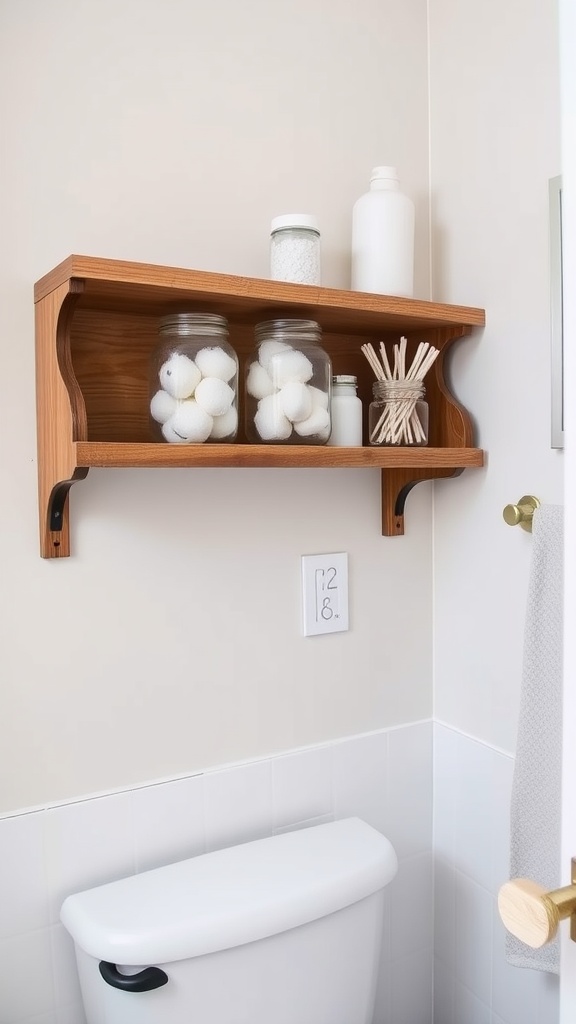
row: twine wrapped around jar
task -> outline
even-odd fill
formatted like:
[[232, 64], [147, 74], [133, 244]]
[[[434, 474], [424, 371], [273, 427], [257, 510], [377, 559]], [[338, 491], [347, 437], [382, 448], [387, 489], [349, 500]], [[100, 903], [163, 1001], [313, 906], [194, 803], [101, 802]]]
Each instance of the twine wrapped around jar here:
[[407, 338], [402, 336], [399, 344], [394, 345], [392, 367], [384, 344], [380, 342], [380, 360], [371, 343], [364, 344], [361, 349], [376, 377], [373, 387], [374, 400], [369, 409], [369, 439], [371, 445], [425, 446], [428, 442], [428, 403], [424, 400], [425, 390], [423, 382], [425, 376], [439, 354], [439, 350], [425, 341], [419, 344], [410, 366], [406, 368]]
[[405, 380], [377, 381], [373, 384], [374, 401], [371, 405], [369, 415], [369, 437], [371, 445], [426, 445], [428, 436], [428, 406], [424, 400], [425, 388], [421, 381]]

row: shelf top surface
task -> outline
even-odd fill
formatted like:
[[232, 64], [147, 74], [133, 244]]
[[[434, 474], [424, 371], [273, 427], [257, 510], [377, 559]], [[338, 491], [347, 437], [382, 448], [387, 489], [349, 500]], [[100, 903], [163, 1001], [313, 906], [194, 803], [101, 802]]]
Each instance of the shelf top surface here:
[[484, 309], [435, 303], [422, 300], [279, 282], [262, 279], [83, 256], [71, 255], [35, 284], [35, 302], [70, 281], [81, 282], [79, 305], [88, 308], [138, 311], [159, 315], [176, 306], [201, 309], [206, 312], [218, 312], [237, 322], [250, 322], [289, 314], [318, 320], [325, 330], [362, 332], [374, 329], [425, 329], [450, 326], [481, 327], [485, 321]]

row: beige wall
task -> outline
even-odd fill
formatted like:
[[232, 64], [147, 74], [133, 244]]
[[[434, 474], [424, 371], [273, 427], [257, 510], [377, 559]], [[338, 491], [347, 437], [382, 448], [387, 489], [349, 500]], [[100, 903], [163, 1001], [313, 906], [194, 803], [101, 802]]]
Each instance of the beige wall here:
[[[417, 294], [428, 297], [428, 192], [426, 18], [424, 1], [300, 0], [194, 3], [183, 0], [5, 0], [0, 6], [0, 116], [2, 125], [0, 286], [4, 368], [0, 384], [1, 453], [5, 536], [0, 592], [0, 657], [3, 692], [0, 811], [151, 780], [425, 717], [431, 712], [431, 488], [424, 484], [409, 497], [405, 539], [380, 537], [379, 476], [373, 471], [94, 471], [72, 490], [73, 557], [63, 562], [41, 562], [37, 547], [32, 283], [70, 252], [258, 275], [267, 273], [269, 220], [275, 214], [298, 208], [318, 213], [323, 231], [324, 283], [344, 287], [348, 281], [350, 213], [374, 163], [395, 163], [418, 208]], [[300, 554], [344, 549], [350, 556], [351, 630], [345, 634], [304, 640], [300, 630]]]
[[431, 185], [433, 220], [433, 298], [482, 305], [488, 310], [486, 331], [454, 354], [452, 374], [459, 397], [477, 418], [479, 442], [489, 453], [486, 471], [465, 475], [458, 486], [435, 485], [435, 712], [438, 718], [509, 752], [515, 749], [524, 623], [531, 545], [530, 534], [508, 528], [502, 520], [502, 507], [531, 492], [547, 503], [563, 502], [563, 453], [550, 449], [550, 340], [548, 246], [548, 179], [560, 173], [557, 6], [545, 0], [506, 0], [432, 0], [430, 13], [431, 93]]

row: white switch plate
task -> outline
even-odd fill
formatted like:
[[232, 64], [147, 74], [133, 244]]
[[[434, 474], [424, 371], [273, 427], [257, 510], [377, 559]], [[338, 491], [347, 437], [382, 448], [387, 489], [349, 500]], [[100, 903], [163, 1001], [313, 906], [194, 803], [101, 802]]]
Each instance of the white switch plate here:
[[310, 555], [302, 556], [303, 612], [303, 630], [305, 636], [344, 631], [348, 630], [348, 553], [334, 553], [332, 554]]

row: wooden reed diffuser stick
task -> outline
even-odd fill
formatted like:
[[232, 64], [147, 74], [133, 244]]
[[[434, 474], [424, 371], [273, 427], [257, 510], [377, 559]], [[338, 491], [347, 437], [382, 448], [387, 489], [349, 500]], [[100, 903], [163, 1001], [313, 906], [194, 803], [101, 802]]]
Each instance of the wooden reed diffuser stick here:
[[418, 414], [416, 406], [421, 397], [424, 378], [440, 351], [426, 342], [420, 342], [410, 366], [406, 370], [407, 338], [402, 336], [399, 343], [395, 344], [393, 350], [393, 364], [391, 365], [384, 343], [379, 342], [380, 360], [371, 343], [364, 344], [361, 349], [375, 375], [376, 380], [383, 383], [384, 409], [377, 423], [372, 429], [370, 438], [371, 444], [410, 445], [426, 443], [426, 435]]

